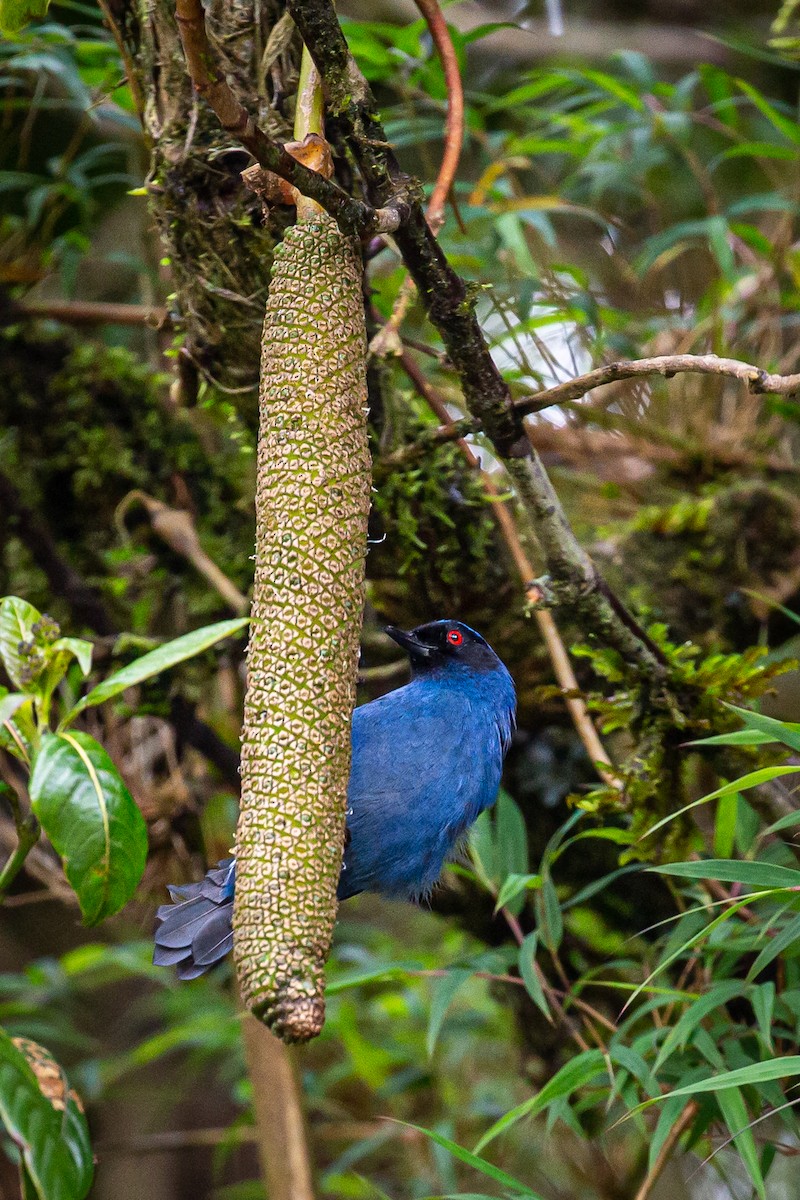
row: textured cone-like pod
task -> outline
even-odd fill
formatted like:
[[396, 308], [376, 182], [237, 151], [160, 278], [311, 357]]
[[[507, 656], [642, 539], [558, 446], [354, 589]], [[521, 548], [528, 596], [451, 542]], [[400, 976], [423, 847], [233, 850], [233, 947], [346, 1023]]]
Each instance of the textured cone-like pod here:
[[341, 868], [350, 759], [350, 732], [363, 604], [365, 552], [371, 476], [366, 426], [365, 333], [359, 248], [322, 214], [289, 230], [275, 257], [264, 326], [256, 503], [256, 560], [242, 746], [242, 798], [236, 842], [237, 874], [234, 919], [234, 949], [241, 990], [247, 1005], [286, 1041], [303, 1041], [319, 1033], [324, 1019], [324, 968], [335, 918], [337, 880]]

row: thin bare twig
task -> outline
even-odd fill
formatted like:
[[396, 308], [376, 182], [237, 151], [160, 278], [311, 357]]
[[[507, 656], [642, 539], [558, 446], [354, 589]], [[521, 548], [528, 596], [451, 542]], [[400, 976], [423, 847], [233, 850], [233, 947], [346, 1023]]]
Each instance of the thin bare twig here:
[[731, 377], [745, 382], [752, 394], [794, 395], [800, 391], [800, 374], [784, 375], [772, 374], [754, 365], [739, 360], [719, 357], [713, 354], [703, 355], [684, 354], [659, 356], [635, 360], [618, 361], [595, 369], [574, 379], [514, 401], [514, 410], [522, 415], [538, 412], [546, 408], [580, 398], [595, 388], [625, 379], [658, 375], [668, 378], [680, 373], [696, 373]]
[[[447, 92], [447, 112], [444, 131], [444, 150], [437, 177], [426, 211], [427, 222], [436, 235], [443, 225], [446, 201], [455, 180], [464, 137], [464, 95], [457, 57], [450, 33], [437, 0], [414, 0], [426, 21], [442, 64]], [[370, 350], [378, 356], [396, 352], [398, 332], [416, 292], [416, 286], [410, 276], [405, 276], [388, 321], [372, 340]]]
[[169, 312], [162, 306], [156, 306], [77, 300], [59, 299], [48, 300], [26, 300], [17, 307], [26, 316], [52, 319], [68, 324], [115, 324], [132, 326], [143, 325], [161, 329], [169, 322]]

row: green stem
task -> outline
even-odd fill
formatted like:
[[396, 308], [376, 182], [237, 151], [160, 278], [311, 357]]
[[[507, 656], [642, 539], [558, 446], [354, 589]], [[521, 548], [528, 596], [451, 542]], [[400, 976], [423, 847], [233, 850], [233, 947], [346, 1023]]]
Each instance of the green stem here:
[[12, 810], [18, 838], [18, 844], [0, 873], [0, 899], [4, 896], [22, 867], [29, 852], [38, 840], [41, 832], [40, 824], [33, 814], [23, 815], [16, 794], [8, 788], [7, 796]]
[[[296, 142], [302, 142], [310, 135], [324, 136], [324, 101], [320, 75], [305, 45], [302, 52], [293, 134]], [[297, 217], [300, 222], [318, 219], [323, 210], [317, 202], [297, 192]]]

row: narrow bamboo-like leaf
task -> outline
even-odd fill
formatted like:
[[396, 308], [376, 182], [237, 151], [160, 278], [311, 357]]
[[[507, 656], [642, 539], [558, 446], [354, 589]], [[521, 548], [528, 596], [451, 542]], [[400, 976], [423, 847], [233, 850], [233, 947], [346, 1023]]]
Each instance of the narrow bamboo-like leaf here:
[[800, 914], [798, 914], [765, 945], [749, 969], [747, 979], [753, 979], [786, 949], [800, 938]]
[[505, 878], [499, 891], [495, 907], [495, 912], [507, 905], [524, 891], [538, 888], [541, 884], [542, 877], [538, 875], [524, 874], [510, 874]]
[[715, 857], [722, 859], [729, 859], [734, 852], [739, 803], [738, 794], [734, 793], [720, 799], [717, 809], [714, 828], [713, 849]]
[[17, 687], [22, 686], [21, 663], [19, 653], [20, 643], [30, 638], [32, 628], [41, 618], [41, 613], [26, 601], [16, 596], [5, 596], [0, 603], [0, 657], [9, 677]]
[[800, 871], [775, 864], [725, 859], [711, 859], [682, 863], [675, 863], [649, 868], [652, 872], [692, 879], [711, 879], [723, 882], [734, 882], [761, 889], [782, 888], [800, 888]]
[[716, 1097], [726, 1124], [753, 1184], [761, 1200], [765, 1200], [765, 1186], [760, 1167], [758, 1153], [752, 1130], [749, 1126], [750, 1120], [741, 1092], [738, 1088], [719, 1090]]
[[796, 751], [800, 752], [800, 724], [791, 722], [784, 722], [749, 709], [742, 708], [729, 704], [725, 706], [737, 714], [748, 728], [772, 737], [774, 741], [779, 742]]
[[496, 870], [501, 879], [511, 874], [524, 874], [528, 868], [528, 849], [526, 824], [518, 805], [508, 793], [501, 789], [498, 795], [496, 806], [496, 834], [497, 856]]
[[732, 981], [728, 980], [714, 986], [703, 996], [689, 1005], [679, 1019], [668, 1032], [656, 1059], [653, 1069], [656, 1073], [668, 1059], [675, 1049], [685, 1046], [692, 1033], [710, 1013], [742, 993], [742, 984], [740, 980]]
[[426, 1043], [428, 1056], [432, 1057], [446, 1014], [458, 991], [471, 976], [473, 972], [468, 968], [451, 968], [446, 975], [435, 983], [432, 996]]
[[20, 1152], [28, 1180], [40, 1200], [83, 1200], [91, 1185], [93, 1176], [93, 1160], [86, 1121], [76, 1094], [70, 1090], [58, 1065], [42, 1047], [25, 1039], [12, 1038], [0, 1028], [0, 1122]]
[[32, 807], [54, 847], [62, 858], [66, 875], [78, 897], [85, 923], [90, 925], [118, 911], [132, 895], [143, 874], [147, 851], [147, 830], [141, 813], [104, 748], [86, 733], [45, 734], [34, 760], [30, 782]]
[[643, 834], [641, 838], [648, 837], [669, 823], [685, 813], [700, 805], [732, 793], [741, 791], [756, 786], [782, 776], [800, 772], [800, 766], [774, 766], [760, 769], [722, 786], [714, 791], [690, 803], [670, 814], [658, 822]]
[[241, 631], [248, 623], [249, 618], [235, 618], [204, 627], [182, 636], [144, 655], [104, 680], [83, 697], [66, 716], [62, 722], [62, 728], [70, 724], [81, 711], [88, 707], [102, 703], [170, 668], [209, 649], [219, 641]]
[[538, 930], [545, 945], [552, 951], [556, 951], [561, 942], [563, 935], [563, 920], [560, 905], [555, 887], [549, 873], [545, 873], [542, 878], [542, 887], [536, 894], [535, 903]]
[[450, 1153], [457, 1159], [519, 1195], [534, 1200], [542, 1200], [541, 1196], [529, 1187], [479, 1156], [476, 1152], [472, 1152], [435, 1131], [406, 1122], [397, 1122], [422, 1134]]
[[663, 1097], [659, 1097], [643, 1102], [636, 1111], [643, 1109], [667, 1097], [688, 1097], [700, 1094], [712, 1093], [731, 1087], [740, 1087], [800, 1076], [800, 1054], [755, 1063], [710, 1077], [703, 1078], [685, 1086], [677, 1088]]
[[477, 1143], [475, 1150], [477, 1154], [500, 1134], [525, 1117], [531, 1117], [542, 1111], [555, 1099], [569, 1095], [578, 1088], [591, 1082], [599, 1076], [609, 1073], [606, 1058], [600, 1050], [593, 1049], [583, 1052], [565, 1064], [558, 1072], [537, 1094], [511, 1110], [493, 1124]]
[[772, 1024], [776, 992], [775, 985], [771, 980], [749, 990], [749, 995], [762, 1037], [769, 1053], [774, 1053], [774, 1048], [772, 1036]]
[[553, 1018], [536, 969], [536, 957], [538, 946], [538, 934], [534, 931], [525, 938], [519, 949], [518, 958], [518, 967], [526, 989], [536, 1005], [551, 1022]]
[[690, 747], [711, 745], [740, 746], [754, 746], [773, 743], [779, 739], [765, 733], [751, 729], [745, 729], [695, 740], [685, 744]]

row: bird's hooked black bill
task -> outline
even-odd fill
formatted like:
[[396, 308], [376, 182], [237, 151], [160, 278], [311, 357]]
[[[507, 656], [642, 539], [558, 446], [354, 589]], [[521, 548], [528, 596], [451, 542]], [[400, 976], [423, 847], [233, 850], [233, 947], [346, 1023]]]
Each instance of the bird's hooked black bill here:
[[433, 647], [421, 641], [412, 633], [401, 630], [393, 626], [387, 626], [385, 630], [386, 634], [407, 651], [411, 658], [428, 658], [433, 652]]

